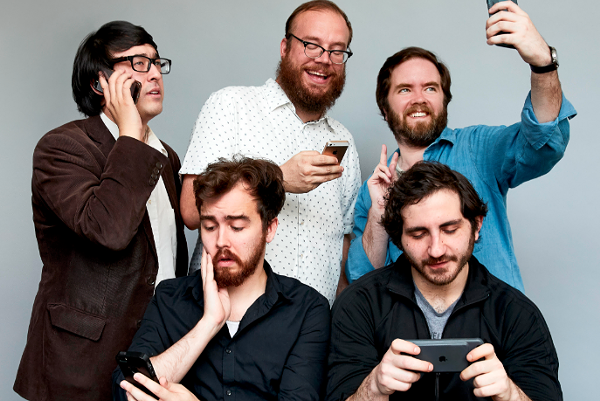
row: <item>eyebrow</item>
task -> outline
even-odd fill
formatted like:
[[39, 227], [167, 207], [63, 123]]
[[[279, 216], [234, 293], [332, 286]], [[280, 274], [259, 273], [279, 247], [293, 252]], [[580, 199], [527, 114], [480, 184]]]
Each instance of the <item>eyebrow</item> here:
[[[414, 227], [410, 227], [405, 229], [405, 232], [410, 234], [415, 232], [422, 231], [428, 231], [427, 227], [421, 226], [418, 226]], [[457, 220], [452, 220], [441, 224], [439, 227], [441, 228], [450, 226], [455, 225], [459, 225], [462, 223], [462, 219], [455, 219]]]
[[[395, 89], [407, 87], [411, 87], [415, 86], [413, 84], [405, 83], [401, 82], [393, 87], [393, 89]], [[427, 82], [422, 86], [427, 87], [434, 86], [439, 88], [440, 86], [441, 88], [441, 84], [435, 81], [429, 81], [431, 82]]]
[[[316, 37], [309, 36], [305, 38], [302, 38], [302, 40], [313, 43], [318, 45], [320, 44], [315, 42], [320, 42], [320, 39]], [[341, 46], [345, 48], [345, 49], [349, 46], [344, 42], [336, 42], [329, 45], [332, 46]]]
[[[226, 221], [239, 220], [248, 221], [249, 223], [250, 219], [247, 215], [241, 214], [243, 215], [227, 215], [225, 218]], [[208, 215], [201, 215], [200, 217], [200, 221], [211, 221], [216, 223], [217, 221], [218, 220], [214, 217], [216, 216]]]

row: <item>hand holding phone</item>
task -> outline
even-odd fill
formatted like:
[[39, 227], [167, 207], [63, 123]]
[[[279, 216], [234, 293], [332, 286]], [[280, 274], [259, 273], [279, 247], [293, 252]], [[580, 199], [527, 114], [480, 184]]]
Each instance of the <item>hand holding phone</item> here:
[[[139, 81], [135, 80], [133, 84], [132, 84], [130, 88], [132, 99], [136, 105], [139, 98], [142, 85]], [[114, 71], [107, 69], [102, 69], [98, 74], [102, 73], [107, 81]], [[98, 78], [94, 83], [94, 88], [101, 93], [104, 93]]]
[[323, 155], [328, 155], [336, 157], [338, 159], [338, 163], [342, 163], [341, 162], [346, 152], [349, 145], [348, 141], [343, 140], [341, 141], [328, 141], [325, 146], [322, 152]]
[[156, 395], [135, 380], [132, 376], [136, 373], [140, 373], [158, 383], [159, 381], [149, 358], [147, 354], [136, 352], [119, 352], [116, 357], [118, 363], [125, 378], [125, 380], [154, 398], [159, 399]]
[[[507, 0], [486, 0], [487, 2], [488, 15], [490, 17], [495, 14], [489, 14], [489, 9], [491, 9], [495, 4]], [[501, 44], [495, 44], [498, 46], [502, 47], [515, 49], [516, 48], [512, 45], [499, 43]], [[493, 36], [496, 36], [504, 34], [508, 34], [508, 32], [504, 32], [502, 31]], [[516, 0], [509, 0], [516, 4], [518, 4]]]

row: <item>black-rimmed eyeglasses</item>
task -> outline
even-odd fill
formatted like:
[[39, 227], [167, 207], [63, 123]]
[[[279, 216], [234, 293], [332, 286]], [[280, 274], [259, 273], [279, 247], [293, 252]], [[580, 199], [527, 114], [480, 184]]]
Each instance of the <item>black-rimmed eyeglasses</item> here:
[[289, 35], [294, 38], [301, 42], [304, 46], [304, 52], [306, 56], [312, 59], [316, 59], [322, 56], [324, 52], [328, 52], [331, 62], [335, 64], [342, 64], [346, 63], [349, 58], [353, 55], [352, 51], [349, 48], [347, 51], [341, 50], [328, 50], [317, 44], [305, 41], [290, 33]]
[[171, 59], [161, 58], [149, 58], [145, 56], [137, 55], [133, 55], [135, 56], [130, 56], [118, 58], [111, 60], [114, 63], [125, 61], [130, 61], [133, 70], [141, 73], [149, 72], [152, 65], [155, 65], [161, 74], [168, 74], [170, 71], [171, 63]]

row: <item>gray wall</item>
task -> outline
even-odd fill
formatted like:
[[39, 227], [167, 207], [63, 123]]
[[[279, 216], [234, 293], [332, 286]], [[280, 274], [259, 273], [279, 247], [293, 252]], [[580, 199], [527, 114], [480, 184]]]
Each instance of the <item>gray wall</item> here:
[[[0, 201], [0, 259], [2, 263], [0, 341], [0, 400], [18, 400], [11, 387], [25, 342], [32, 303], [37, 290], [41, 269], [31, 217], [30, 195], [31, 155], [35, 144], [46, 131], [79, 117], [70, 93], [70, 78], [74, 52], [85, 35], [110, 20], [123, 19], [144, 26], [155, 38], [162, 56], [173, 58], [173, 72], [165, 78], [166, 97], [164, 112], [151, 123], [155, 132], [175, 148], [183, 159], [195, 117], [212, 91], [231, 85], [259, 85], [274, 75], [285, 20], [300, 1], [254, 0], [191, 1], [121, 0], [90, 1], [76, 0], [33, 1], [3, 1], [0, 13], [0, 119], [3, 144]], [[599, 346], [596, 341], [599, 324], [599, 264], [593, 250], [599, 239], [600, 215], [597, 210], [599, 158], [595, 157], [600, 141], [594, 117], [600, 85], [598, 74], [590, 73], [600, 68], [597, 27], [598, 6], [593, 1], [573, 0], [567, 4], [556, 0], [522, 0], [522, 4], [548, 42], [558, 49], [561, 63], [559, 71], [565, 93], [580, 113], [571, 123], [572, 138], [563, 160], [547, 175], [510, 192], [508, 202], [518, 260], [522, 268], [527, 295], [535, 301], [547, 319], [561, 362], [560, 376], [566, 400], [597, 400]], [[355, 38], [351, 46], [356, 55], [349, 61], [347, 87], [331, 114], [355, 134], [364, 179], [377, 163], [381, 142], [394, 147], [393, 138], [377, 112], [374, 96], [376, 74], [387, 56], [406, 46], [417, 45], [435, 51], [448, 65], [452, 73], [454, 99], [449, 106], [450, 127], [480, 124], [510, 124], [517, 121], [529, 87], [529, 70], [514, 50], [486, 46], [484, 28], [487, 15], [484, 1], [421, 0], [417, 1], [339, 0], [354, 26]], [[197, 234], [188, 232], [191, 246]]]

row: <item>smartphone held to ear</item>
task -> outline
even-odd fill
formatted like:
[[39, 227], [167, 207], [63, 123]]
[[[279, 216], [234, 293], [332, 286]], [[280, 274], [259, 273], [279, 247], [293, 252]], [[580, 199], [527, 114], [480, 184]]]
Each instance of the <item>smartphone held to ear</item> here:
[[[130, 87], [131, 93], [132, 98], [135, 104], [137, 104], [142, 86], [140, 82], [136, 80]], [[112, 75], [113, 71], [111, 70], [103, 69], [101, 72], [103, 73], [106, 80], [108, 81], [109, 77]], [[94, 88], [101, 93], [103, 93], [103, 90], [98, 80], [96, 80], [94, 84]]]
[[327, 141], [324, 149], [322, 152], [323, 155], [328, 155], [336, 157], [340, 164], [344, 156], [349, 145], [349, 141]]
[[[497, 3], [501, 2], [506, 0], [486, 0], [487, 2], [487, 8], [488, 10]], [[505, 44], [497, 44], [497, 46], [508, 48], [515, 49], [513, 45]], [[496, 36], [508, 33], [506, 32], [499, 32], [499, 33], [494, 36]], [[516, 0], [509, 0], [516, 4], [518, 4]], [[488, 14], [490, 17], [494, 14]]]
[[132, 376], [136, 373], [141, 373], [157, 383], [159, 382], [151, 362], [147, 354], [136, 352], [119, 352], [116, 357], [116, 359], [125, 378], [125, 380], [154, 398], [159, 399], [156, 395], [135, 380]]

